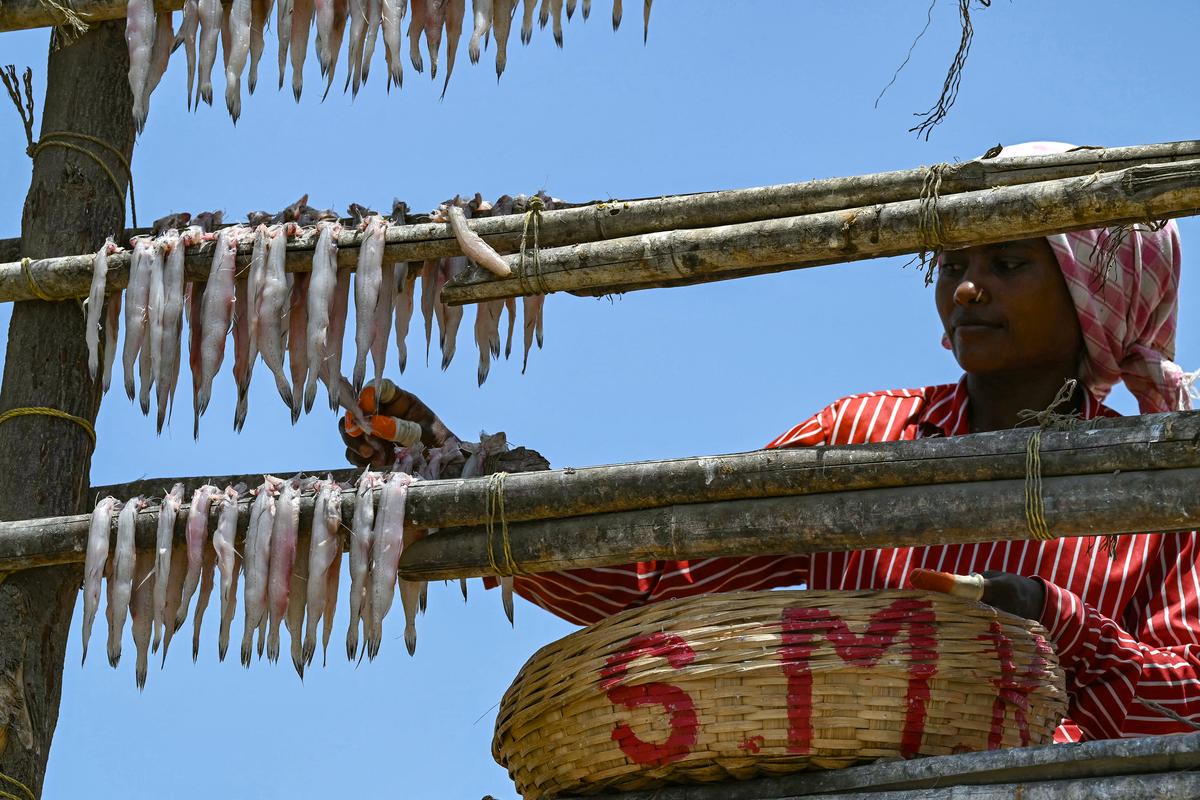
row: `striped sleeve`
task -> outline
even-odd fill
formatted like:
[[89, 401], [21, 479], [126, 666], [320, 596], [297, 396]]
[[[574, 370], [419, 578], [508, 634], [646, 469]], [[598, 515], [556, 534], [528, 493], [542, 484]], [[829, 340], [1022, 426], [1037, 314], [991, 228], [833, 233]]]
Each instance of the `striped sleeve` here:
[[[1158, 575], [1148, 575], [1119, 623], [1083, 602], [1077, 594], [1041, 579], [1047, 593], [1041, 621], [1051, 635], [1068, 678], [1069, 716], [1089, 739], [1165, 734], [1194, 730], [1200, 723], [1200, 576], [1196, 532], [1161, 535], [1157, 562], [1163, 566]], [[1190, 725], [1175, 718], [1191, 720]]]

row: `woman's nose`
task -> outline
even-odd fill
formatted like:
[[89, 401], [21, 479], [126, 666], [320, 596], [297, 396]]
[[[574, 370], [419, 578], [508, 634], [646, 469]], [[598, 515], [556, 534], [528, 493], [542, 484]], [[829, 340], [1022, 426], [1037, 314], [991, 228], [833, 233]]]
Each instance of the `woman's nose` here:
[[984, 298], [984, 290], [972, 280], [966, 279], [959, 283], [955, 289], [954, 296], [955, 303], [961, 306], [965, 306], [977, 303], [983, 302]]

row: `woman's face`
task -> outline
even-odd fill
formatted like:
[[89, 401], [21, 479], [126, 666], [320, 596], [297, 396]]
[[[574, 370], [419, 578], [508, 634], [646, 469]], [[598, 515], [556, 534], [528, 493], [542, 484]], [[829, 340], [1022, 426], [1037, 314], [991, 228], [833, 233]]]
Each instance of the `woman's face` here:
[[957, 361], [965, 372], [979, 375], [1060, 369], [1065, 377], [1075, 377], [1084, 342], [1072, 300], [1051, 247], [1043, 237], [943, 252], [940, 259], [935, 289], [938, 312]]

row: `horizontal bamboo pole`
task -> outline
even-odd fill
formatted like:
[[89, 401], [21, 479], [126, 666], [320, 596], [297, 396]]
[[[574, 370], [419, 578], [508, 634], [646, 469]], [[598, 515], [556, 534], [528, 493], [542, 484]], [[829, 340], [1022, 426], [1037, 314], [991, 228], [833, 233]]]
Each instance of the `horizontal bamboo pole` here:
[[[619, 201], [603, 201], [542, 213], [538, 243], [544, 248], [620, 239], [643, 234], [785, 218], [918, 198], [926, 172], [924, 168], [754, 188]], [[1142, 165], [1200, 158], [1200, 141], [1187, 141], [992, 160], [978, 160], [957, 164], [945, 174], [940, 191], [943, 196], [1046, 180], [1085, 176]], [[415, 261], [461, 254], [446, 224], [422, 222], [388, 228], [386, 255], [396, 261]], [[78, 255], [36, 261], [31, 264], [32, 277], [54, 297], [81, 297], [87, 294], [91, 277], [91, 255]], [[475, 219], [470, 226], [500, 253], [517, 253], [525, 223], [523, 214]], [[0, 264], [0, 301], [26, 300], [34, 297], [18, 260]], [[288, 271], [308, 271], [316, 238], [312, 233], [289, 243]], [[190, 249], [187, 262], [189, 279], [205, 279], [211, 262], [211, 243]], [[354, 267], [361, 234], [346, 229], [339, 240], [339, 266]], [[110, 258], [109, 288], [122, 289], [127, 283], [128, 253]], [[248, 243], [239, 256], [243, 264], [249, 259]], [[0, 252], [13, 257], [13, 246], [0, 246]]]
[[[503, 487], [506, 520], [514, 524], [543, 519], [550, 528], [584, 519], [601, 520], [623, 513], [654, 520], [673, 507], [691, 508], [720, 507], [723, 501], [749, 502], [803, 496], [853, 496], [858, 491], [968, 484], [982, 487], [998, 481], [1018, 482], [1025, 475], [1025, 452], [1031, 431], [1022, 429], [948, 438], [931, 438], [902, 442], [780, 450], [543, 472], [545, 460], [523, 447], [500, 455], [495, 469], [509, 472]], [[1200, 411], [1097, 420], [1088, 429], [1044, 432], [1042, 439], [1042, 471], [1046, 478], [1155, 470], [1157, 475], [1200, 466]], [[84, 547], [88, 517], [84, 516], [0, 524], [0, 570], [79, 560]], [[419, 483], [410, 489], [407, 518], [420, 527], [459, 528], [484, 525], [488, 520], [489, 479], [451, 479]], [[202, 483], [257, 485], [261, 475], [148, 479], [120, 485], [92, 487], [93, 498], [111, 494], [123, 499], [140, 494], [159, 496], [177, 481], [185, 484], [188, 494]], [[439, 537], [467, 542], [456, 533], [441, 533]], [[348, 481], [353, 471], [339, 471], [334, 478]], [[157, 513], [148, 509], [141, 517], [153, 521]]]
[[936, 206], [942, 229], [940, 241], [933, 239], [923, 220], [927, 217], [921, 200], [908, 200], [843, 210], [700, 229], [677, 230], [542, 250], [539, 276], [533, 277], [530, 258], [523, 276], [516, 256], [505, 257], [515, 274], [507, 278], [488, 277], [472, 269], [445, 286], [441, 296], [446, 303], [459, 304], [556, 291], [607, 293], [708, 282], [836, 263], [907, 254], [940, 246], [956, 248], [1046, 235], [1052, 233], [1200, 213], [1200, 159], [1182, 162], [1133, 167], [1113, 172], [942, 196]]
[[[42, 0], [4, 0], [0, 5], [0, 32], [22, 30], [62, 25], [64, 21], [62, 14]], [[127, 3], [122, 0], [62, 0], [64, 4], [88, 24], [112, 20], [125, 19]], [[155, 0], [155, 11], [176, 11], [183, 7], [183, 0]]]
[[[1028, 539], [1023, 480], [1002, 480], [677, 505], [646, 510], [510, 523], [507, 527], [513, 570], [521, 574], [659, 560], [755, 556]], [[1188, 530], [1200, 527], [1200, 468], [1044, 478], [1045, 518], [1054, 537]], [[399, 572], [410, 581], [503, 574], [506, 562], [498, 523], [491, 537], [483, 527], [443, 530], [412, 545], [402, 555]]]

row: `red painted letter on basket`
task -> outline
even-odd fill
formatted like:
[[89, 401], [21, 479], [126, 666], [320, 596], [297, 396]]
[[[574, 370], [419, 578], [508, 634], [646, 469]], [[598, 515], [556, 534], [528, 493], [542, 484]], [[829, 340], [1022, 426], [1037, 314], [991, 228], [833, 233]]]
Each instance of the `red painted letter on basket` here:
[[911, 757], [919, 752], [930, 694], [929, 680], [936, 672], [937, 649], [934, 634], [934, 613], [929, 601], [902, 599], [894, 602], [872, 615], [864, 632], [860, 635], [851, 632], [843, 620], [827, 609], [794, 607], [783, 611], [781, 655], [786, 676], [789, 726], [788, 750], [795, 753], [806, 753], [812, 749], [812, 676], [808, 662], [821, 637], [828, 639], [841, 660], [856, 666], [874, 667], [895, 644], [902, 630], [906, 628], [909, 654], [905, 717], [900, 746], [902, 756]]
[[640, 657], [663, 657], [676, 670], [691, 663], [696, 654], [681, 637], [661, 632], [633, 636], [623, 649], [609, 657], [601, 673], [600, 686], [614, 704], [630, 708], [649, 705], [661, 705], [670, 717], [670, 735], [660, 744], [646, 742], [640, 739], [626, 723], [617, 723], [611, 736], [630, 760], [642, 765], [661, 766], [680, 759], [688, 753], [697, 740], [698, 724], [693, 698], [677, 686], [659, 682], [631, 686], [621, 685], [630, 662]]

